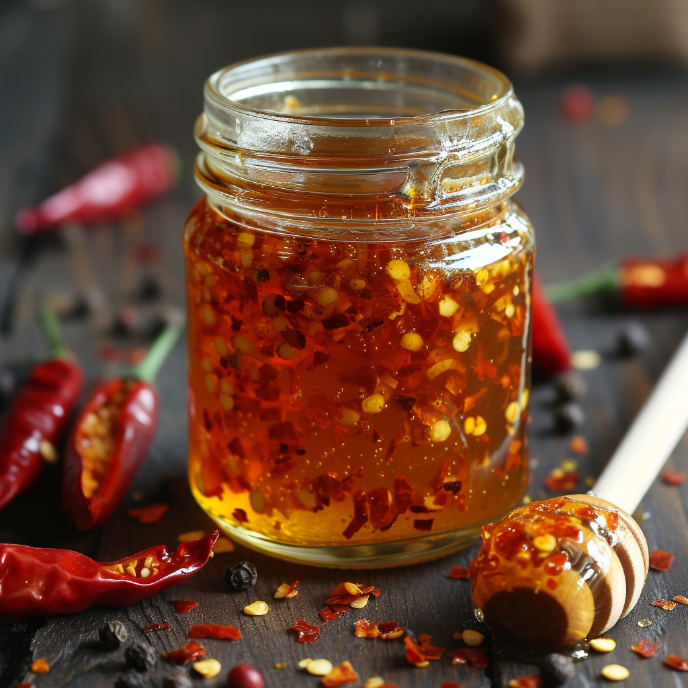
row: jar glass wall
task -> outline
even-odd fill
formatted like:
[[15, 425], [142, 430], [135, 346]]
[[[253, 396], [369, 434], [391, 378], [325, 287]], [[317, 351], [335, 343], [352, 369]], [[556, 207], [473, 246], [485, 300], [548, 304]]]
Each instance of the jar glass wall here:
[[529, 306], [534, 240], [528, 217], [510, 198], [522, 181], [522, 169], [513, 159], [514, 140], [522, 125], [522, 110], [504, 76], [482, 65], [450, 56], [379, 49], [341, 49], [279, 55], [232, 66], [213, 75], [206, 86], [205, 111], [195, 130], [201, 150], [195, 174], [207, 196], [191, 213], [183, 235], [187, 264], [190, 383], [190, 481], [197, 501], [233, 538], [281, 557], [324, 565], [363, 566], [392, 565], [435, 557], [465, 545], [477, 535], [482, 524], [500, 517], [520, 502], [527, 483], [527, 414], [529, 379]]

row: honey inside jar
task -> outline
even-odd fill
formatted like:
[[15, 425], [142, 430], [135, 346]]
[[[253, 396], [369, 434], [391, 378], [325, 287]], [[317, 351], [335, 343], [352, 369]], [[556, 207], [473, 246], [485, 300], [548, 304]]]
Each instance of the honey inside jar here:
[[[190, 379], [190, 481], [198, 503], [234, 538], [284, 557], [331, 565], [394, 564], [436, 556], [467, 544], [485, 522], [498, 519], [521, 500], [527, 481], [527, 415], [529, 384], [529, 304], [534, 242], [528, 217], [508, 198], [521, 182], [508, 147], [521, 125], [517, 121], [495, 147], [466, 167], [457, 154], [429, 156], [426, 165], [411, 164], [401, 176], [382, 149], [392, 120], [384, 119], [384, 135], [368, 140], [357, 131], [333, 144], [343, 126], [295, 112], [310, 94], [304, 91], [275, 100], [270, 110], [245, 110], [240, 97], [226, 99], [234, 120], [230, 127], [225, 109], [219, 119], [232, 145], [213, 134], [214, 109], [208, 106], [196, 134], [204, 153], [196, 173], [208, 196], [195, 207], [185, 227]], [[437, 138], [433, 121], [421, 136], [410, 131], [399, 148], [416, 161], [419, 142], [430, 151], [450, 145]], [[309, 129], [311, 149], [293, 154], [294, 118]], [[266, 108], [264, 88], [242, 76], [241, 91], [261, 94], [254, 106]], [[269, 138], [271, 148], [285, 146], [278, 164], [274, 151], [246, 149]], [[270, 119], [270, 137], [260, 138], [255, 117]], [[499, 117], [474, 118], [488, 136]], [[352, 61], [349, 51], [324, 51], [332, 61]], [[517, 117], [520, 108], [511, 93], [510, 112]], [[342, 71], [342, 79], [357, 80], [354, 69]], [[440, 57], [420, 53], [415, 59], [433, 62]], [[282, 174], [267, 172], [267, 156]], [[210, 95], [223, 92], [216, 80]], [[280, 125], [289, 128], [280, 144]], [[375, 174], [360, 172], [363, 161]], [[381, 51], [391, 61], [393, 51]]]

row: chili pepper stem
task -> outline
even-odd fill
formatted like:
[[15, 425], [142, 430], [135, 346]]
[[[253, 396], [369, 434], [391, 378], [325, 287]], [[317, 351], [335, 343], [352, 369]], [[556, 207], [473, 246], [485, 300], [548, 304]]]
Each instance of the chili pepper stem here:
[[53, 313], [47, 307], [42, 307], [38, 310], [38, 314], [44, 334], [49, 344], [51, 353], [54, 358], [63, 358], [71, 355], [68, 348], [57, 319]]
[[152, 383], [158, 371], [165, 359], [176, 343], [180, 336], [183, 328], [175, 326], [167, 326], [153, 344], [142, 362], [127, 373], [127, 377], [131, 377]]
[[613, 295], [619, 292], [620, 287], [617, 267], [613, 265], [606, 265], [596, 271], [575, 279], [546, 286], [546, 293], [551, 303], [559, 303], [590, 295]]

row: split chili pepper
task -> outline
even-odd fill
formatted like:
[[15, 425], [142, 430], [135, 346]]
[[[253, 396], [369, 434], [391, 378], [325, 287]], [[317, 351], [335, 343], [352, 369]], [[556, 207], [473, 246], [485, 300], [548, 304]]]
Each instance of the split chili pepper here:
[[83, 375], [79, 366], [69, 354], [62, 338], [55, 318], [48, 311], [42, 310], [40, 316], [53, 356], [50, 360], [34, 366], [27, 381], [20, 387], [6, 415], [0, 424], [0, 510], [31, 485], [43, 470], [46, 462], [55, 462], [57, 458], [56, 446], [61, 440], [81, 394]]
[[64, 511], [79, 529], [86, 530], [101, 525], [118, 506], [142, 462], [155, 433], [159, 403], [157, 393], [151, 383], [157, 371], [179, 336], [181, 329], [169, 326], [159, 337], [142, 363], [125, 376], [116, 378], [99, 388], [85, 405], [69, 437], [64, 464], [62, 487], [62, 500]]
[[20, 210], [15, 219], [15, 225], [20, 232], [30, 234], [44, 231], [68, 222], [90, 224], [119, 218], [142, 205], [159, 197], [171, 190], [175, 186], [178, 176], [178, 159], [176, 153], [168, 146], [153, 143], [140, 146], [103, 163], [89, 172], [76, 182], [45, 200], [37, 206]]
[[555, 310], [549, 301], [548, 296], [536, 275], [533, 280], [533, 286], [531, 310], [532, 316], [532, 352], [533, 366], [543, 373], [553, 375], [563, 372], [571, 367], [570, 350]]
[[173, 554], [162, 544], [113, 563], [99, 563], [80, 553], [67, 550], [28, 547], [20, 545], [0, 544], [0, 617], [76, 613], [97, 605], [116, 607], [129, 605], [182, 582], [200, 570], [209, 559], [219, 532], [214, 531], [199, 540], [180, 544]]
[[614, 301], [628, 309], [653, 309], [688, 305], [688, 251], [668, 259], [659, 259], [646, 257], [628, 258], [622, 261], [618, 265], [606, 266], [599, 270], [574, 280], [548, 286], [546, 291], [552, 302], [563, 302], [586, 296], [591, 296]]

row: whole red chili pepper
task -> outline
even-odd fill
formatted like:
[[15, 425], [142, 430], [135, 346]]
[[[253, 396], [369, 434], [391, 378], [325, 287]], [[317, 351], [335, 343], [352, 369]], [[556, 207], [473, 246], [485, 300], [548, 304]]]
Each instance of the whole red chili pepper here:
[[575, 280], [548, 286], [547, 293], [553, 302], [562, 302], [585, 296], [610, 298], [624, 307], [631, 309], [653, 309], [688, 305], [688, 251], [672, 258], [666, 259], [645, 258], [641, 257], [624, 259], [618, 266], [608, 266]]
[[57, 323], [52, 315], [45, 310], [39, 314], [51, 345], [52, 359], [34, 366], [26, 382], [20, 387], [0, 425], [0, 510], [31, 485], [43, 470], [46, 462], [55, 462], [57, 458], [56, 446], [61, 440], [80, 397], [84, 375], [76, 362], [71, 358], [61, 337]]
[[90, 224], [119, 218], [134, 209], [168, 192], [175, 186], [178, 176], [178, 157], [170, 147], [159, 144], [148, 144], [136, 148], [103, 163], [72, 184], [33, 208], [21, 209], [15, 219], [16, 228], [21, 232], [29, 234], [47, 230], [67, 222]]
[[73, 613], [82, 611], [96, 605], [115, 607], [128, 605], [182, 582], [200, 570], [208, 560], [219, 533], [214, 531], [199, 540], [183, 543], [171, 554], [163, 544], [153, 547], [116, 562], [99, 563], [80, 553], [68, 550], [38, 548], [0, 543], [0, 617]]
[[167, 327], [153, 345], [143, 362], [124, 377], [115, 378], [97, 389], [84, 406], [69, 436], [63, 468], [62, 499], [64, 511], [79, 529], [86, 530], [101, 525], [120, 503], [143, 460], [156, 431], [159, 400], [152, 381], [160, 366], [180, 335], [180, 327]]
[[532, 352], [533, 366], [543, 373], [550, 375], [558, 374], [570, 368], [571, 362], [568, 344], [560, 324], [555, 310], [549, 301], [542, 285], [537, 276], [534, 276], [531, 306], [532, 328]]

